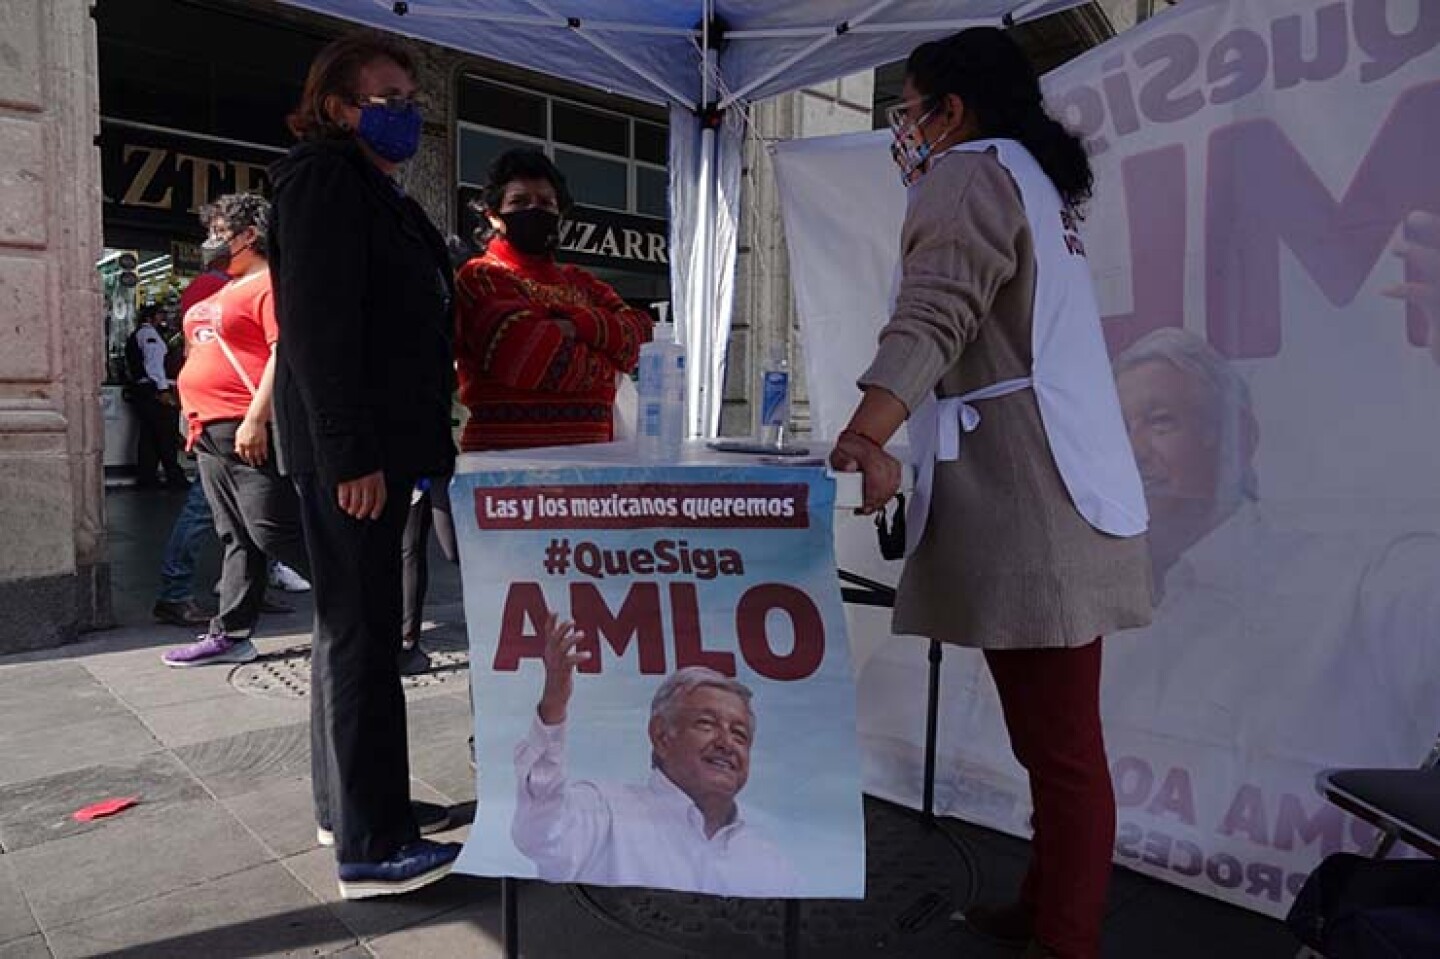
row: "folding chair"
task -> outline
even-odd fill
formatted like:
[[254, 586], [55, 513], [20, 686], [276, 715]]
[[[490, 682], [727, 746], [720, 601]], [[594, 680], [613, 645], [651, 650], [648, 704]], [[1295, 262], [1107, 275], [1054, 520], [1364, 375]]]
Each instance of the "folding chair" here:
[[[1376, 827], [1381, 831], [1370, 854], [1370, 860], [1385, 860], [1398, 842], [1402, 841], [1436, 859], [1440, 859], [1440, 737], [1418, 769], [1350, 769], [1326, 771], [1317, 777], [1317, 791], [1335, 806]], [[1314, 959], [1321, 955], [1307, 946], [1301, 948], [1295, 959]]]

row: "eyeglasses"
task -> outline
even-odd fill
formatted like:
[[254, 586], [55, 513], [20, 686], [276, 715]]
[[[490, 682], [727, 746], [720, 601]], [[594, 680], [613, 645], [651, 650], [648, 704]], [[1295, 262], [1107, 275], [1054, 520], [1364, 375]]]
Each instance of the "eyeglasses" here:
[[421, 97], [417, 96], [407, 97], [396, 95], [390, 96], [373, 96], [356, 98], [355, 103], [359, 107], [374, 106], [382, 106], [389, 112], [396, 113], [408, 112], [414, 108], [423, 112], [428, 103]]
[[923, 122], [924, 116], [933, 109], [934, 103], [933, 98], [923, 98], [918, 100], [904, 101], [888, 108], [885, 113], [888, 125], [891, 130], [898, 132], [910, 126], [912, 122], [910, 118], [910, 110], [915, 109], [921, 111], [921, 118], [914, 123]]

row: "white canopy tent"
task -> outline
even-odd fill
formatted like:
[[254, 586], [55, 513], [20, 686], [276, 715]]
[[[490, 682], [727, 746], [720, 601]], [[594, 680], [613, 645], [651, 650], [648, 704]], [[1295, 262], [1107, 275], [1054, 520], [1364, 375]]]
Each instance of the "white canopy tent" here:
[[611, 92], [670, 106], [671, 275], [675, 317], [690, 358], [688, 393], [691, 435], [713, 436], [718, 428], [733, 291], [743, 130], [736, 106], [901, 59], [917, 44], [972, 26], [1008, 26], [1080, 6], [1087, 0], [413, 0], [284, 0], [290, 4]]

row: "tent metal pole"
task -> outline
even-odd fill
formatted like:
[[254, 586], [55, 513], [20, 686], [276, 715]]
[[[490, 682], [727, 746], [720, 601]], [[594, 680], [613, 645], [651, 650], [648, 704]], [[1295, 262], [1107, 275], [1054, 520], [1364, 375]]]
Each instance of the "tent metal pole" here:
[[[406, 16], [524, 26], [535, 26], [562, 29], [578, 29], [600, 32], [633, 33], [689, 39], [698, 38], [699, 32], [694, 29], [667, 27], [651, 24], [587, 19], [574, 22], [566, 17], [548, 13], [544, 16], [517, 14], [489, 13], [476, 10], [458, 10], [421, 4], [410, 4]], [[376, 5], [389, 10], [392, 6], [392, 0], [374, 0]]]
[[[1017, 3], [1004, 18], [1006, 25], [1017, 24], [1027, 19], [1034, 11], [1052, 4], [1055, 0], [1025, 0], [1025, 2]], [[1065, 6], [1058, 8], [1050, 13], [1056, 13], [1068, 8], [1082, 5], [1085, 0], [1074, 0]]]
[[502, 915], [501, 920], [503, 948], [506, 959], [519, 959], [521, 954], [520, 949], [518, 911], [518, 880], [511, 877], [502, 877], [501, 882]]
[[[576, 35], [662, 92], [669, 99], [677, 103], [688, 105], [691, 100], [673, 86], [659, 77], [652, 71], [634, 62], [631, 58], [617, 50], [609, 43], [596, 36], [582, 24], [574, 27], [564, 18], [558, 18], [574, 31]], [[539, 0], [525, 0], [530, 6], [551, 17], [557, 16], [547, 5]]]
[[718, 132], [708, 114], [713, 105], [711, 79], [718, 68], [719, 51], [713, 46], [709, 33], [710, 5], [707, 1], [705, 35], [702, 42], [705, 63], [702, 82], [702, 116], [697, 214], [699, 250], [698, 264], [699, 276], [695, 287], [699, 292], [697, 342], [691, 347], [690, 362], [696, 373], [691, 379], [689, 436], [707, 438], [713, 431], [712, 409], [715, 392], [713, 355], [717, 317], [715, 261], [715, 239], [718, 217], [716, 185], [718, 181]]
[[893, 5], [897, 0], [878, 0], [875, 3], [855, 17], [835, 27], [829, 34], [820, 37], [795, 54], [786, 58], [728, 95], [719, 104], [719, 109], [725, 109], [736, 101], [743, 99], [750, 94], [833, 41]]
[[[995, 25], [1001, 22], [1000, 17], [947, 20], [915, 21], [873, 24], [851, 24], [846, 32], [856, 34], [871, 34], [943, 31], [959, 31], [970, 27]], [[747, 30], [740, 30], [727, 34], [727, 38], [739, 41], [755, 40], [815, 38], [834, 35], [836, 31], [835, 26], [813, 26], [809, 27]]]

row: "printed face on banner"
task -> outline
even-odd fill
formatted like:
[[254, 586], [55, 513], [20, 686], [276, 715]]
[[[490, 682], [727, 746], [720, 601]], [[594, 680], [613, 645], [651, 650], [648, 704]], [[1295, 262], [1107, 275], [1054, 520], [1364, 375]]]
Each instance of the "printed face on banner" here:
[[[1089, 141], [1097, 186], [1082, 227], [1127, 426], [1146, 490], [1157, 603], [1151, 627], [1106, 638], [1102, 709], [1121, 819], [1115, 857], [1133, 868], [1252, 909], [1283, 916], [1306, 876], [1326, 854], [1365, 848], [1372, 832], [1315, 794], [1315, 774], [1328, 767], [1415, 767], [1440, 730], [1440, 436], [1431, 428], [1440, 399], [1440, 39], [1440, 4], [1422, 0], [1189, 0], [1046, 77], [1049, 109]], [[834, 202], [785, 212], [797, 290], [809, 292], [827, 335], [806, 340], [813, 371], [831, 372], [847, 388], [868, 360], [880, 311], [873, 296], [852, 316], [846, 301], [866, 298], [835, 278], [889, 275], [899, 244], [877, 263], [875, 202], [865, 216], [841, 223]], [[995, 690], [977, 659], [952, 655], [945, 664], [938, 809], [1024, 835], [1030, 800], [1023, 772], [1012, 760]], [[867, 791], [915, 804], [922, 778], [925, 670], [924, 643], [887, 642], [861, 666], [858, 684]], [[847, 164], [825, 154], [808, 184], [802, 149], [780, 164], [801, 198], [890, 191], [888, 206], [903, 211], [905, 197], [870, 173], [883, 141], [879, 134]], [[867, 343], [859, 361], [842, 348]]]
[[475, 701], [479, 813], [459, 868], [466, 872], [605, 885], [645, 886], [738, 897], [857, 897], [863, 894], [863, 830], [851, 671], [831, 542], [832, 486], [820, 470], [596, 468], [550, 471], [485, 472], [458, 476], [452, 490], [461, 549]]

